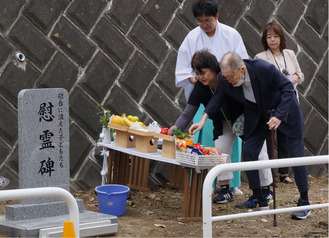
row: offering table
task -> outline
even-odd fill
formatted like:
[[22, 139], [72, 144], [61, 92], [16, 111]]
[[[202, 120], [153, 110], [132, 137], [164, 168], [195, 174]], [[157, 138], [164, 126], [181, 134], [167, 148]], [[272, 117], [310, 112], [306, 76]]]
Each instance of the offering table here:
[[202, 187], [204, 179], [207, 175], [208, 169], [202, 169], [200, 173], [197, 173], [193, 166], [183, 165], [174, 159], [165, 158], [161, 156], [161, 150], [159, 150], [155, 153], [145, 153], [139, 152], [134, 148], [126, 148], [118, 147], [113, 143], [108, 143], [98, 142], [96, 146], [101, 146], [109, 150], [107, 182], [109, 184], [120, 184], [129, 186], [132, 189], [143, 191], [149, 191], [148, 182], [149, 166], [150, 160], [157, 161], [170, 164], [170, 174], [169, 187], [184, 188], [184, 192], [182, 217], [178, 218], [179, 221], [185, 221], [202, 220]]

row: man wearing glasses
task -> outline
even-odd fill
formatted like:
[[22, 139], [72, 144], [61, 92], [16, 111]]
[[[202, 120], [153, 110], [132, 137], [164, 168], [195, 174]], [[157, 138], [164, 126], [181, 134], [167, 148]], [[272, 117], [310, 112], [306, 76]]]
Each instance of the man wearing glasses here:
[[[194, 54], [198, 51], [207, 49], [211, 53], [216, 56], [218, 62], [224, 54], [230, 51], [236, 52], [243, 58], [249, 58], [241, 36], [235, 29], [218, 22], [218, 4], [213, 0], [196, 0], [192, 6], [192, 10], [198, 26], [188, 33], [181, 45], [178, 51], [175, 74], [175, 83], [176, 87], [184, 87], [186, 101], [188, 101], [191, 93], [197, 80], [191, 65], [191, 61]], [[198, 142], [206, 146], [216, 147], [219, 151], [232, 155], [233, 162], [240, 162], [241, 146], [241, 138], [235, 142], [236, 137], [233, 133], [229, 124], [232, 121], [226, 120], [220, 121], [222, 125], [218, 128], [223, 128], [214, 144], [213, 137], [213, 123], [209, 120], [201, 132], [194, 136], [194, 143]], [[218, 181], [220, 181], [221, 187], [219, 194], [212, 200], [216, 203], [224, 203], [233, 201], [233, 195], [229, 189], [230, 179], [234, 178], [231, 184], [233, 193], [239, 194], [243, 193], [237, 188], [241, 185], [240, 178], [240, 172], [235, 172], [234, 175], [230, 173], [218, 177]], [[272, 193], [269, 189], [269, 186], [272, 182], [271, 169], [260, 170], [263, 176], [262, 185], [267, 192], [267, 200], [272, 201]], [[199, 109], [194, 117], [194, 121], [198, 121], [202, 116], [204, 109], [203, 105], [200, 105]], [[260, 160], [265, 160], [269, 158], [266, 153], [261, 153]], [[266, 143], [261, 152], [267, 152]], [[249, 208], [255, 208], [252, 204]], [[235, 149], [232, 150], [233, 144]], [[227, 162], [231, 161], [230, 157]]]
[[[211, 118], [228, 96], [233, 98], [244, 105], [244, 113], [245, 117], [244, 126], [244, 144], [242, 154], [244, 161], [255, 161], [270, 130], [278, 130], [286, 136], [288, 152], [290, 157], [304, 157], [303, 131], [304, 127], [304, 122], [300, 107], [295, 94], [293, 84], [273, 65], [265, 61], [257, 59], [253, 60], [247, 59], [243, 60], [235, 52], [229, 52], [223, 56], [220, 64], [221, 72], [219, 76], [223, 80], [219, 80], [215, 93], [207, 105], [203, 118], [199, 123], [193, 124], [188, 131], [192, 134], [201, 129], [209, 116]], [[251, 171], [246, 171], [250, 188], [253, 192], [253, 196], [250, 197], [249, 202], [255, 200], [261, 210], [269, 209], [268, 202], [263, 193], [261, 187], [258, 170]], [[306, 167], [304, 166], [292, 167], [295, 179], [300, 195], [297, 206], [302, 206], [309, 205], [308, 192], [308, 181]], [[310, 214], [310, 210], [305, 210], [292, 213], [290, 218], [297, 219], [306, 219]], [[243, 208], [242, 204], [235, 206], [238, 208]]]
[[249, 58], [241, 36], [235, 29], [218, 22], [218, 18], [219, 16], [217, 3], [212, 0], [197, 0], [192, 6], [192, 10], [198, 26], [191, 31], [188, 34], [182, 43], [179, 49], [176, 63], [175, 80], [176, 87], [184, 87], [186, 101], [188, 99], [195, 83], [196, 83], [196, 79], [190, 64], [192, 57], [196, 51], [206, 49], [217, 57], [218, 62], [224, 54], [230, 51], [236, 52], [243, 58]]

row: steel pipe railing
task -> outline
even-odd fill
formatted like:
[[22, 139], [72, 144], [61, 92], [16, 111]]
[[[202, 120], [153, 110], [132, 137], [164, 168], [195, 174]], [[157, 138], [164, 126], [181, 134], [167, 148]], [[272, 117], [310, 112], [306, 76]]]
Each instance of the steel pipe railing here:
[[209, 171], [204, 181], [203, 188], [202, 196], [203, 220], [203, 237], [212, 237], [212, 221], [218, 221], [232, 219], [236, 219], [244, 217], [248, 217], [265, 215], [289, 212], [297, 211], [314, 209], [319, 208], [329, 207], [329, 203], [312, 205], [295, 207], [276, 209], [269, 210], [265, 211], [259, 211], [235, 214], [212, 217], [212, 186], [213, 182], [218, 175], [223, 172], [232, 171], [246, 171], [258, 169], [273, 168], [310, 165], [323, 164], [328, 164], [329, 160], [329, 155], [325, 155], [323, 156], [316, 156], [300, 157], [284, 159], [277, 159], [247, 162], [234, 163], [217, 165]]
[[68, 207], [70, 220], [73, 220], [76, 237], [79, 237], [79, 210], [78, 205], [75, 199], [71, 193], [66, 190], [62, 188], [56, 187], [40, 187], [38, 188], [30, 188], [22, 189], [6, 190], [0, 191], [0, 201], [9, 200], [16, 200], [33, 198], [48, 197], [55, 197], [60, 198], [65, 201]]

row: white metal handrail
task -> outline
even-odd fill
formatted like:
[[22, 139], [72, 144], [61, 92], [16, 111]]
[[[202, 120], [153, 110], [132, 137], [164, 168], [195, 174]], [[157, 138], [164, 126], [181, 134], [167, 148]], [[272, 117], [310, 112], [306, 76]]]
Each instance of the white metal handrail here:
[[32, 188], [20, 189], [6, 190], [0, 191], [0, 201], [11, 200], [16, 200], [32, 198], [49, 197], [55, 197], [63, 199], [66, 203], [68, 207], [70, 220], [73, 220], [76, 237], [79, 237], [79, 209], [76, 201], [72, 194], [66, 190], [62, 188], [56, 187], [40, 187], [38, 188]]
[[235, 214], [212, 217], [212, 186], [213, 182], [218, 175], [223, 172], [232, 171], [246, 171], [258, 169], [273, 168], [310, 165], [323, 164], [328, 164], [329, 160], [329, 155], [325, 155], [323, 156], [318, 156], [300, 157], [285, 159], [275, 159], [264, 161], [265, 160], [259, 161], [245, 162], [225, 164], [218, 165], [211, 169], [208, 173], [204, 181], [203, 188], [202, 198], [203, 218], [203, 237], [212, 237], [212, 222], [215, 221], [234, 219], [245, 217], [249, 217], [289, 212], [329, 207], [329, 203], [295, 207], [277, 209], [273, 209], [265, 211], [259, 211]]

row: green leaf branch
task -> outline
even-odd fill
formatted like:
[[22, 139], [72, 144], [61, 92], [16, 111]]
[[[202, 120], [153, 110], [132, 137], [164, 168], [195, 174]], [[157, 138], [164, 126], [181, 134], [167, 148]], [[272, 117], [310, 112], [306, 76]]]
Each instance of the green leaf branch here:
[[111, 116], [111, 111], [104, 108], [103, 105], [99, 104], [98, 103], [98, 108], [99, 106], [102, 110], [103, 111], [103, 115], [100, 116], [99, 121], [102, 126], [103, 127], [107, 127]]

